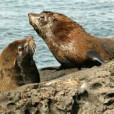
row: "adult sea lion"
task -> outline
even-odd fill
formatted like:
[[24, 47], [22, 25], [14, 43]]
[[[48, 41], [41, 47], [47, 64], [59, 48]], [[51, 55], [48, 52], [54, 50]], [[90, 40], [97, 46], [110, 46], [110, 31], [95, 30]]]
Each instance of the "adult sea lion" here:
[[11, 43], [1, 52], [0, 59], [0, 92], [3, 92], [8, 90], [12, 88], [18, 87], [18, 86], [30, 83], [36, 83], [40, 82], [40, 80], [39, 73], [35, 64], [35, 61], [33, 59], [33, 53], [34, 55], [36, 45], [32, 36], [31, 36], [24, 39], [15, 41]]
[[30, 23], [38, 34], [42, 37], [57, 60], [57, 61], [61, 63], [61, 68], [65, 68], [76, 67], [80, 69], [80, 68], [84, 67], [88, 67], [97, 66], [101, 65], [104, 61], [113, 59], [114, 57], [114, 38], [100, 38], [93, 36], [85, 31], [79, 24], [68, 17], [62, 14], [54, 12], [46, 11], [44, 11], [38, 14], [32, 13], [30, 13], [28, 14]]

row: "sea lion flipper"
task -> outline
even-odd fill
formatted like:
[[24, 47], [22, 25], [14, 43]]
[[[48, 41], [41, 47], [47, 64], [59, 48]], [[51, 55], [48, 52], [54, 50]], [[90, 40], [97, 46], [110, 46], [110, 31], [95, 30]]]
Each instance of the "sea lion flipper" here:
[[94, 61], [99, 62], [97, 63], [102, 64], [103, 62], [97, 57], [98, 58], [94, 57], [93, 60]]
[[94, 64], [95, 66], [99, 66], [102, 65], [103, 61], [104, 63], [104, 58], [103, 60], [102, 56], [98, 55], [100, 54], [94, 51], [90, 51], [87, 56], [87, 59], [88, 57], [91, 62], [90, 65], [91, 63]]

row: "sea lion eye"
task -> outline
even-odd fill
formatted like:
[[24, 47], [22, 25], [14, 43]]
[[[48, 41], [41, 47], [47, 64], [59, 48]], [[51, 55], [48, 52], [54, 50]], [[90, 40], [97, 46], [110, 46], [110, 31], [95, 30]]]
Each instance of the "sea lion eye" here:
[[40, 19], [45, 19], [45, 16], [40, 16]]
[[28, 43], [26, 43], [21, 45], [17, 48], [19, 49], [17, 50], [22, 51], [28, 46]]
[[19, 52], [20, 51], [23, 51], [24, 50], [24, 46], [22, 45], [18, 47]]

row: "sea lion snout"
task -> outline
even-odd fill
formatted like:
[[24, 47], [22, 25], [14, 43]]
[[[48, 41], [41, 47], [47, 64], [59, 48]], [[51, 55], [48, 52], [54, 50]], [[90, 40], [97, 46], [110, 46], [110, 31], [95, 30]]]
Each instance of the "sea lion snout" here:
[[38, 14], [34, 13], [29, 13], [28, 15], [29, 17], [36, 16], [36, 17], [39, 16]]
[[31, 54], [34, 54], [36, 48], [36, 44], [35, 44], [33, 36], [29, 36], [31, 37], [28, 37], [25, 39], [26, 43], [25, 44], [25, 48], [27, 45], [29, 50], [27, 51], [30, 51]]
[[32, 45], [36, 46], [35, 41], [34, 43], [34, 39], [31, 35], [31, 37], [29, 37], [25, 39], [29, 46], [33, 46]]
[[34, 13], [29, 13], [28, 15], [30, 24], [33, 25], [35, 22], [36, 24], [36, 22], [39, 17], [39, 15]]
[[34, 40], [34, 38], [32, 37], [34, 36], [30, 36], [25, 39], [29, 41]]
[[[44, 32], [48, 31], [46, 30], [50, 28], [52, 19], [51, 16], [51, 14], [44, 12], [42, 12], [38, 14], [34, 13], [30, 13], [28, 14], [29, 20], [29, 22], [37, 32], [41, 35], [42, 35], [42, 32], [46, 31]], [[50, 16], [49, 17], [49, 15], [50, 15]]]

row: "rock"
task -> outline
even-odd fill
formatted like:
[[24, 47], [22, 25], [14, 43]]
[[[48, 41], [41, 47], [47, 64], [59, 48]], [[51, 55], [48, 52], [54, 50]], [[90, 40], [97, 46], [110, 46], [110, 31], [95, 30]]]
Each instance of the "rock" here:
[[58, 70], [59, 67], [47, 67], [49, 68], [44, 68], [39, 70], [41, 79], [41, 82], [48, 81], [50, 80], [59, 78], [72, 73], [78, 71], [78, 69], [76, 68], [68, 69]]
[[[21, 114], [72, 114], [114, 114], [114, 59], [113, 61], [106, 63], [100, 67], [94, 67], [89, 69], [85, 69], [78, 71], [75, 69], [64, 70], [58, 71], [55, 69], [48, 69], [40, 70], [42, 83], [38, 84], [30, 84], [19, 87], [15, 89], [13, 89], [5, 93], [0, 94], [0, 114], [14, 114], [12, 113]], [[54, 80], [49, 80], [52, 79]]]

